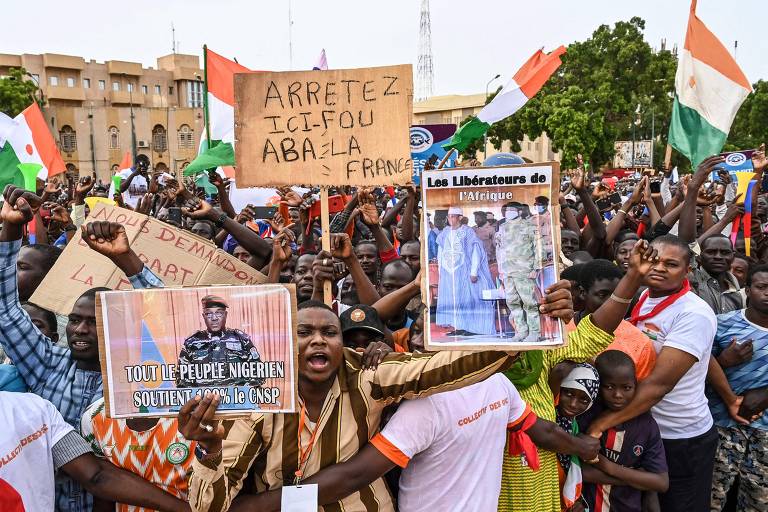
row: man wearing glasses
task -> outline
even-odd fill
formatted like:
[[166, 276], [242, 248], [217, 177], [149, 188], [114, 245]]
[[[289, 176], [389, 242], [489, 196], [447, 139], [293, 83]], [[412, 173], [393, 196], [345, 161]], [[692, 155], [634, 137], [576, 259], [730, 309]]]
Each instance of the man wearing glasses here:
[[235, 386], [250, 385], [256, 387], [264, 384], [264, 379], [252, 377], [248, 378], [232, 374], [230, 364], [260, 362], [260, 356], [248, 335], [238, 329], [226, 329], [227, 310], [228, 306], [221, 296], [207, 295], [201, 299], [203, 310], [202, 314], [207, 329], [198, 331], [186, 339], [180, 352], [178, 364], [180, 369], [182, 365], [194, 365], [194, 371], [179, 371], [177, 375], [177, 388], [217, 386]]

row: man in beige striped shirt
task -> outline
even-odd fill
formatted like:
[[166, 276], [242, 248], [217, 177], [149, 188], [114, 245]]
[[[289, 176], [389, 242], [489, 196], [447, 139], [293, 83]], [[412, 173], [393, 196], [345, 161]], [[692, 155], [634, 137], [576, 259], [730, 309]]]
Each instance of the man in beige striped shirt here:
[[[219, 400], [213, 395], [191, 400], [179, 412], [180, 430], [187, 439], [197, 440], [199, 445], [189, 488], [189, 502], [195, 512], [219, 512], [227, 510], [245, 484], [253, 494], [293, 484], [324, 468], [349, 459], [379, 431], [382, 411], [387, 405], [406, 399], [421, 397], [470, 385], [508, 367], [513, 359], [505, 352], [472, 352], [450, 351], [425, 354], [394, 353], [387, 356], [375, 371], [363, 371], [361, 354], [343, 347], [339, 318], [323, 303], [310, 301], [301, 304], [298, 313], [300, 413], [286, 414], [253, 413], [250, 418], [218, 422], [212, 420]], [[378, 479], [335, 504], [322, 507], [325, 511], [363, 512], [395, 510], [383, 479]], [[554, 285], [541, 308], [542, 313], [567, 320], [573, 315], [567, 280]], [[252, 481], [244, 482], [251, 469]]]

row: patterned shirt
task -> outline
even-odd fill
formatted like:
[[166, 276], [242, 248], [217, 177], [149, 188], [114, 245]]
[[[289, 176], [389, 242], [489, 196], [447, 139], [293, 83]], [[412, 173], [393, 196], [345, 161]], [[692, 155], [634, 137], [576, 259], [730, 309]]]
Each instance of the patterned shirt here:
[[[427, 354], [392, 353], [388, 355], [375, 372], [363, 371], [361, 364], [362, 355], [350, 349], [344, 349], [344, 359], [326, 399], [316, 425], [316, 438], [302, 471], [306, 478], [329, 466], [347, 460], [358, 452], [379, 429], [383, 409], [388, 405], [406, 399], [426, 396], [476, 383], [505, 368], [511, 361], [505, 353], [446, 351]], [[190, 505], [194, 511], [225, 511], [242, 488], [250, 469], [253, 475], [249, 479], [257, 492], [276, 489], [293, 483], [299, 460], [299, 435], [302, 449], [307, 450], [312, 436], [305, 427], [299, 434], [299, 414], [273, 414], [253, 413], [250, 418], [224, 421], [226, 436], [223, 442], [223, 452], [217, 458], [202, 462], [195, 459], [190, 484]], [[395, 510], [383, 479], [378, 479], [335, 504], [319, 508], [326, 511], [366, 512]]]
[[[102, 398], [90, 406], [82, 417], [81, 430], [83, 436], [91, 445], [93, 451], [97, 456], [107, 459], [116, 466], [130, 471], [182, 500], [186, 500], [188, 485], [187, 479], [194, 455], [195, 443], [184, 438], [178, 431], [178, 422], [176, 418], [160, 418], [155, 426], [145, 431], [134, 431], [127, 426], [126, 420], [107, 418], [104, 401]], [[150, 509], [118, 503], [117, 512], [151, 512]]]
[[[32, 392], [50, 401], [60, 412], [68, 424], [78, 429], [83, 412], [92, 402], [103, 395], [101, 372], [78, 369], [75, 361], [71, 359], [69, 349], [53, 345], [50, 340], [37, 329], [19, 303], [17, 290], [16, 261], [21, 245], [21, 240], [0, 243], [0, 344], [17, 368], [20, 376]], [[76, 512], [91, 510], [91, 496], [84, 492], [78, 483], [68, 478], [57, 482], [57, 510]], [[141, 273], [129, 278], [135, 288], [162, 287], [162, 282], [145, 266]]]
[[[750, 361], [739, 365], [723, 369], [733, 391], [739, 396], [749, 389], [761, 388], [768, 386], [768, 330], [747, 320], [744, 310], [739, 310], [717, 316], [717, 330], [712, 349], [713, 355], [717, 356], [726, 348], [731, 345], [733, 338], [739, 341], [753, 340], [753, 355]], [[717, 394], [708, 390], [709, 405], [715, 424], [721, 427], [729, 427], [737, 425], [730, 417], [724, 404]], [[751, 427], [763, 430], [768, 430], [768, 418], [763, 414], [759, 419], [752, 423]]]

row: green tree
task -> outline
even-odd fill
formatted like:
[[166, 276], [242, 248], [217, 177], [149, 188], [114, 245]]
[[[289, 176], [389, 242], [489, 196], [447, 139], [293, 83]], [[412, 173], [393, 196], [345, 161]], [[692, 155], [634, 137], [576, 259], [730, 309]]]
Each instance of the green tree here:
[[13, 118], [36, 100], [35, 94], [38, 88], [34, 81], [29, 80], [25, 80], [26, 72], [25, 68], [10, 68], [8, 77], [0, 79], [0, 111]]
[[[638, 16], [630, 20], [617, 22], [612, 28], [607, 25], [599, 26], [587, 41], [571, 43], [562, 59], [563, 63], [538, 94], [514, 115], [492, 126], [488, 133], [490, 141], [498, 148], [503, 140], [511, 140], [515, 152], [520, 150], [518, 142], [526, 134], [532, 139], [546, 132], [551, 139], [555, 150], [563, 152], [563, 164], [567, 167], [575, 165], [576, 154], [582, 153], [594, 169], [611, 162], [614, 154], [614, 141], [632, 139], [632, 123], [635, 123], [635, 140], [650, 138], [652, 119], [655, 120], [655, 134], [662, 137], [663, 146], [666, 142], [674, 88], [674, 79], [677, 63], [675, 55], [668, 50], [654, 51], [643, 37], [645, 22]], [[654, 154], [654, 163], [660, 163], [664, 155], [663, 150]]]
[[734, 120], [724, 149], [728, 151], [741, 150], [756, 148], [763, 142], [768, 142], [768, 94], [768, 81], [761, 80], [753, 85], [754, 92], [750, 94], [742, 105]]

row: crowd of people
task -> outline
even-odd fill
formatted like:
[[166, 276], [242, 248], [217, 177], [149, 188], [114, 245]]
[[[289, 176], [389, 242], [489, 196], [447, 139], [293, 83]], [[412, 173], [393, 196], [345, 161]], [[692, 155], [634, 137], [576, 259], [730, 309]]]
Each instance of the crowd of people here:
[[[497, 263], [495, 242], [529, 206], [509, 204], [498, 221], [487, 212], [447, 211], [447, 219], [426, 216], [417, 186], [330, 189], [346, 203], [330, 222], [330, 250], [322, 250], [320, 220], [313, 214], [318, 190], [277, 189], [282, 207], [269, 218], [259, 218], [257, 204], [236, 211], [230, 199], [227, 179], [213, 171], [208, 178], [218, 193], [210, 194], [187, 178], [154, 172], [143, 163], [123, 176], [117, 190], [86, 176], [69, 183], [53, 178], [33, 192], [9, 185], [3, 192], [0, 238], [0, 343], [6, 358], [0, 369], [0, 509], [74, 512], [115, 510], [280, 511], [285, 487], [318, 484], [317, 504], [327, 511], [677, 511], [764, 510], [768, 501], [768, 424], [762, 413], [768, 403], [768, 201], [763, 193], [752, 193], [748, 206], [716, 155], [673, 184], [671, 171], [604, 181], [582, 168], [565, 173], [555, 209], [546, 197], [536, 197], [535, 218], [559, 222], [560, 254], [544, 254], [534, 268], [523, 253]], [[96, 287], [81, 295], [65, 318], [29, 301], [77, 233], [90, 249], [110, 259], [137, 290], [165, 285], [132, 249], [124, 225], [88, 219], [87, 197], [111, 197], [117, 205], [156, 218], [208, 240], [264, 274], [267, 282], [294, 284], [297, 301], [299, 411], [291, 414], [254, 413], [243, 419], [216, 420], [217, 395], [196, 396], [182, 407], [177, 418], [110, 419], [104, 405], [96, 313]], [[537, 341], [539, 316], [564, 321], [567, 343], [559, 349], [522, 351], [427, 351], [423, 335], [433, 315], [440, 315], [440, 297], [422, 297], [422, 261], [437, 262], [452, 225], [465, 226], [485, 249], [487, 272], [507, 273], [503, 286], [518, 340]], [[561, 261], [554, 285], [534, 294], [530, 272], [552, 264]], [[226, 304], [214, 296], [202, 304], [213, 311], [207, 330], [224, 330]], [[768, 164], [763, 147], [753, 152], [752, 161], [758, 185]], [[731, 228], [747, 210], [753, 212], [748, 234]], [[132, 181], [143, 180], [147, 193], [129, 198]], [[324, 302], [324, 284], [332, 282], [333, 305]], [[525, 258], [519, 276], [506, 267]], [[34, 222], [34, 241], [26, 226]]]

